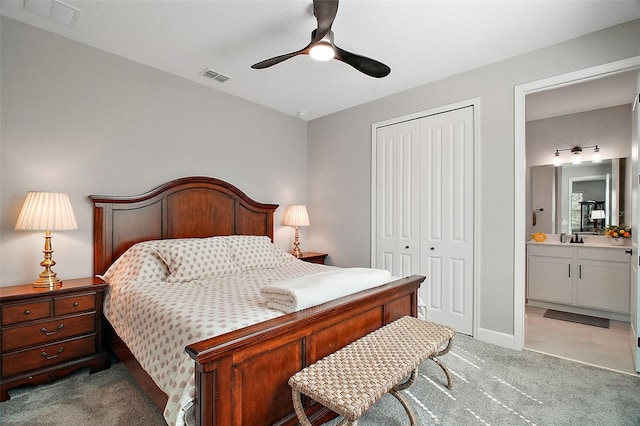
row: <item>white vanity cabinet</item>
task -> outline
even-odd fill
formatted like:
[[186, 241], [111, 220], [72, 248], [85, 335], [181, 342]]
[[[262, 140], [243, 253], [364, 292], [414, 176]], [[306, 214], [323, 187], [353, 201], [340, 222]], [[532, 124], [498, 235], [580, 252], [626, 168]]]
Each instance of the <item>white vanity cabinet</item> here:
[[566, 244], [541, 244], [531, 243], [527, 249], [527, 297], [531, 305], [590, 315], [604, 316], [613, 319], [626, 320], [630, 311], [630, 256], [626, 251], [631, 247], [597, 246]]

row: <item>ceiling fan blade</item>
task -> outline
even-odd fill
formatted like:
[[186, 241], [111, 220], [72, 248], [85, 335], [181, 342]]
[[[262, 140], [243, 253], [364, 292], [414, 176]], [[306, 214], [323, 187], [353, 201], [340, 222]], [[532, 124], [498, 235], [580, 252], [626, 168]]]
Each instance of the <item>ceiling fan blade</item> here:
[[259, 62], [255, 64], [251, 65], [251, 68], [256, 69], [262, 69], [267, 68], [289, 59], [303, 53], [307, 50], [308, 46], [298, 51], [285, 54], [270, 58]]
[[312, 44], [324, 38], [330, 31], [338, 10], [338, 0], [313, 0], [313, 12], [316, 17], [318, 24], [317, 28], [312, 37]]
[[334, 45], [336, 54], [335, 59], [339, 60], [372, 77], [379, 78], [387, 76], [391, 71], [390, 67], [378, 61], [346, 51]]

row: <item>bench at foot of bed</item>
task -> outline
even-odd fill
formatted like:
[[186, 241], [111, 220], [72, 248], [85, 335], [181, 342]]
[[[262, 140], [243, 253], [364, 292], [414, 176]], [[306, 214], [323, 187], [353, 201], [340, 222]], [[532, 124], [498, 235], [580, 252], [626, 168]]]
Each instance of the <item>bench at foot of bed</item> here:
[[400, 401], [408, 415], [412, 425], [416, 424], [414, 414], [399, 392], [409, 387], [416, 379], [419, 365], [427, 359], [432, 359], [441, 367], [446, 376], [448, 389], [452, 389], [452, 381], [449, 369], [437, 358], [449, 352], [455, 332], [453, 328], [407, 316], [405, 316], [369, 334], [334, 353], [305, 368], [291, 377], [288, 384], [292, 387], [293, 404], [301, 426], [311, 425], [305, 413], [301, 396], [303, 394], [344, 417], [341, 424], [356, 425], [358, 420], [370, 407], [387, 393], [390, 393]]

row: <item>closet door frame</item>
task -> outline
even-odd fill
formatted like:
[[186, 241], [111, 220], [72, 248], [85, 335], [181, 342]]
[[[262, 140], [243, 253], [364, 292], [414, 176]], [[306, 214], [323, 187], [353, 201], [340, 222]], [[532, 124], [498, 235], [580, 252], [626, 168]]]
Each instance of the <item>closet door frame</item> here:
[[371, 147], [372, 151], [371, 166], [371, 247], [370, 260], [372, 267], [376, 267], [376, 254], [377, 250], [376, 233], [376, 216], [377, 194], [376, 188], [377, 174], [376, 166], [377, 162], [377, 129], [401, 123], [406, 121], [418, 119], [471, 106], [473, 107], [473, 126], [474, 138], [473, 169], [474, 183], [473, 187], [474, 197], [473, 207], [474, 211], [473, 218], [474, 223], [473, 240], [473, 335], [478, 336], [480, 312], [479, 305], [479, 297], [481, 293], [480, 270], [479, 255], [479, 242], [480, 204], [481, 195], [480, 190], [480, 159], [481, 146], [480, 119], [481, 99], [477, 97], [453, 103], [386, 120], [372, 124], [371, 131]]

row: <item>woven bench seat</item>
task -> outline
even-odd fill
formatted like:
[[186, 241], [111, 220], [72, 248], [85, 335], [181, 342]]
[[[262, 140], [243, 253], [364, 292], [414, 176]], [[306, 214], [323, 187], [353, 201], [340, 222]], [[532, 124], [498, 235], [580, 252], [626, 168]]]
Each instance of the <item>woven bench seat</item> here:
[[405, 316], [367, 335], [294, 374], [288, 382], [292, 389], [293, 404], [301, 425], [306, 426], [311, 425], [302, 407], [301, 394], [305, 395], [342, 416], [343, 420], [341, 424], [356, 425], [358, 420], [370, 407], [388, 392], [398, 399], [407, 413], [412, 425], [415, 425], [415, 418], [410, 408], [398, 392], [410, 386], [417, 376], [418, 366], [427, 359], [432, 359], [441, 367], [447, 377], [447, 387], [451, 390], [452, 384], [451, 376], [447, 368], [437, 357], [447, 353], [451, 346], [455, 330], [450, 327], [422, 320], [409, 316]]

